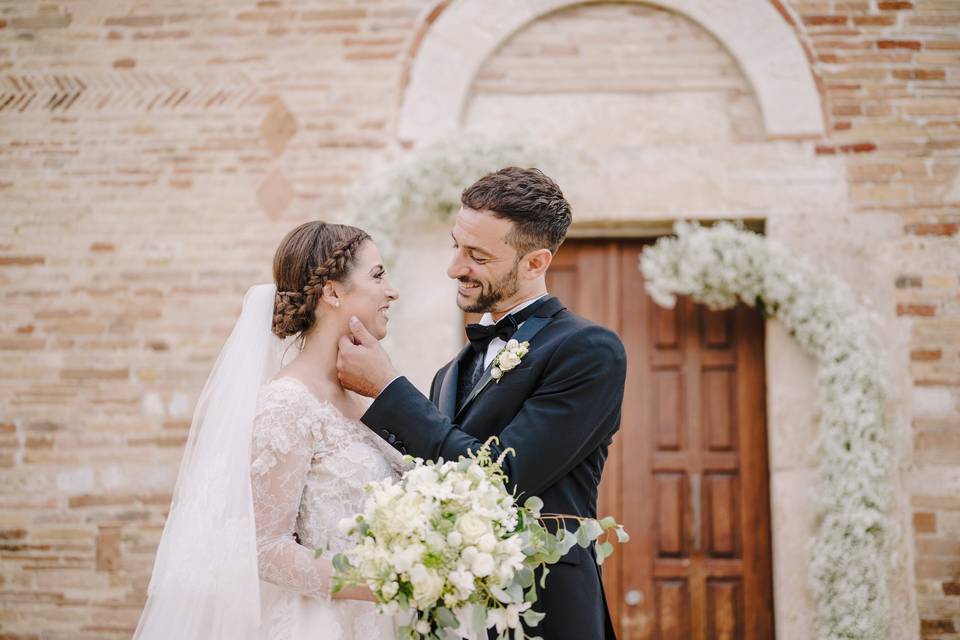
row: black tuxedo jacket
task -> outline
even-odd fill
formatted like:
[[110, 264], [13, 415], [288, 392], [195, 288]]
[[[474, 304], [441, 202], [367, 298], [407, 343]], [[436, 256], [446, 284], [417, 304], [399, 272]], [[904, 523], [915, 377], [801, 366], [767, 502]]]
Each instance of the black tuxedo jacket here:
[[[530, 341], [529, 351], [516, 368], [505, 373], [498, 383], [490, 378], [489, 367], [458, 412], [456, 393], [460, 363], [469, 352], [469, 344], [434, 377], [429, 401], [404, 377], [394, 380], [376, 399], [361, 420], [400, 451], [427, 459], [453, 460], [477, 448], [490, 436], [499, 435], [500, 447], [494, 447], [494, 454], [511, 447], [517, 455], [505, 457], [504, 469], [521, 499], [534, 494], [544, 501], [544, 512], [596, 517], [598, 486], [612, 436], [619, 428], [627, 359], [622, 343], [614, 333], [566, 310], [557, 298], [548, 298], [514, 335], [519, 342]], [[551, 566], [546, 586], [534, 608], [547, 614], [545, 620], [527, 632], [549, 640], [610, 640], [615, 638], [593, 550], [575, 546], [558, 564]]]

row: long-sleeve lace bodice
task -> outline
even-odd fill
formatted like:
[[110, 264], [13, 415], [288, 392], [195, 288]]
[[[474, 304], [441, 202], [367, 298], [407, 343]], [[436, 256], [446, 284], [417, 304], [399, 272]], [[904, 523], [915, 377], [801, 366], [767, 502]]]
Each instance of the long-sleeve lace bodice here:
[[[362, 509], [366, 483], [398, 475], [403, 457], [358, 421], [348, 419], [330, 403], [319, 400], [298, 380], [288, 377], [275, 380], [263, 386], [260, 392], [253, 429], [251, 476], [256, 527], [259, 570], [261, 579], [303, 595], [325, 598], [329, 595], [332, 566], [329, 558], [348, 547], [350, 542], [337, 531], [337, 524], [342, 518], [354, 515]], [[324, 558], [315, 558], [314, 549], [322, 549]]]

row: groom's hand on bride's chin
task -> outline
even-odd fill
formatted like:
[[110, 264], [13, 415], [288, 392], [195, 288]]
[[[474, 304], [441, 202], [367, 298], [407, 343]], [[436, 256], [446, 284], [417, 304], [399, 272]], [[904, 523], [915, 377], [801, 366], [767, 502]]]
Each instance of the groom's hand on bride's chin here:
[[339, 342], [339, 351], [337, 361], [338, 375], [341, 385], [345, 388], [368, 397], [376, 397], [391, 380], [398, 376], [389, 358], [376, 339], [357, 318], [353, 317], [350, 322], [351, 333], [341, 338]]

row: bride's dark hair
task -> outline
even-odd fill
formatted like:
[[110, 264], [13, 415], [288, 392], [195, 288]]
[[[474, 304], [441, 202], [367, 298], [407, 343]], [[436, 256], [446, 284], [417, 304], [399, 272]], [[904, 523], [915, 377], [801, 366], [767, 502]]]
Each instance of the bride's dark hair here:
[[273, 275], [277, 289], [272, 326], [273, 333], [281, 338], [303, 333], [311, 328], [316, 320], [315, 311], [325, 283], [330, 280], [342, 282], [348, 277], [355, 262], [358, 249], [370, 236], [362, 230], [352, 226], [315, 221], [303, 224], [288, 233], [277, 248], [273, 263]]

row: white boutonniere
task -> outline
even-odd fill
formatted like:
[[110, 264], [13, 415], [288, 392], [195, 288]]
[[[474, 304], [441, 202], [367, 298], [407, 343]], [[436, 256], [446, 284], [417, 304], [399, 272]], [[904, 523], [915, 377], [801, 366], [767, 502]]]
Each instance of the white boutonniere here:
[[511, 339], [498, 353], [492, 362], [491, 377], [498, 383], [505, 373], [517, 367], [529, 350], [529, 342], [519, 343], [516, 339]]

